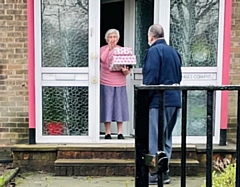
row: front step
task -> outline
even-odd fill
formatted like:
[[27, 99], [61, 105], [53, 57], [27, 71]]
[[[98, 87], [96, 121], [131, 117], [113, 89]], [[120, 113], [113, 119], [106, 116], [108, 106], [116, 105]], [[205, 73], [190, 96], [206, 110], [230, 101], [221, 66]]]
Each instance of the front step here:
[[58, 176], [73, 176], [71, 175], [78, 176], [133, 176], [134, 174], [134, 169], [135, 165], [134, 160], [112, 159], [59, 159], [54, 162], [55, 168], [55, 174]]
[[[80, 144], [29, 144], [17, 144], [11, 147], [11, 151], [13, 152], [13, 167], [20, 167], [22, 171], [36, 171], [55, 172], [55, 171], [56, 167], [61, 167], [61, 164], [56, 166], [55, 161], [59, 159], [84, 159], [88, 160], [95, 159], [105, 159], [112, 160], [110, 159], [129, 160], [134, 160], [135, 156], [135, 147], [133, 143], [120, 144], [106, 143], [99, 144], [99, 143], [84, 143]], [[186, 148], [187, 168], [186, 166], [187, 175], [197, 175], [197, 169], [199, 173], [206, 173], [206, 144], [202, 145], [187, 145]], [[230, 144], [226, 146], [221, 146], [213, 145], [213, 159], [219, 158], [236, 158], [236, 144]], [[182, 155], [181, 146], [174, 144], [172, 151], [172, 157], [170, 165], [170, 176], [180, 175], [181, 168], [180, 167], [180, 159]], [[63, 169], [62, 174], [66, 175], [66, 169], [67, 165], [64, 165], [65, 169]], [[74, 175], [70, 168], [68, 174]], [[80, 175], [80, 168], [79, 172], [75, 171], [75, 175]], [[193, 159], [193, 163], [189, 163], [189, 159]], [[174, 159], [178, 159], [178, 162], [173, 163]], [[61, 168], [56, 172], [59, 175]], [[199, 168], [195, 167], [199, 164]], [[133, 171], [132, 172], [128, 175], [132, 175]], [[112, 172], [113, 174], [118, 173], [116, 172]], [[124, 174], [127, 175], [128, 171]], [[91, 175], [92, 169], [89, 175]]]
[[[186, 159], [186, 169], [185, 171], [187, 176], [196, 176], [198, 175], [199, 161], [194, 159]], [[172, 159], [171, 158], [169, 167], [170, 171], [170, 175], [173, 176], [180, 176], [181, 174], [181, 159]]]
[[[135, 159], [126, 159], [128, 160], [120, 159], [59, 159], [54, 162], [55, 169], [55, 175], [58, 176], [134, 176], [135, 163]], [[198, 174], [199, 161], [192, 159], [187, 159], [186, 162], [186, 174], [189, 176], [193, 176]], [[174, 159], [170, 160], [170, 175], [174, 176], [178, 176], [181, 175], [181, 160], [179, 159]]]

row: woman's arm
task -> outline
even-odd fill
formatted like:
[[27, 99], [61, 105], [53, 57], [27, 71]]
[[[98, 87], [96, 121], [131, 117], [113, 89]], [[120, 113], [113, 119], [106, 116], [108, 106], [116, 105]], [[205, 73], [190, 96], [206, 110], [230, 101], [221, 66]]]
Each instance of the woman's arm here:
[[107, 59], [109, 54], [109, 47], [107, 46], [103, 46], [100, 50], [100, 57], [102, 62], [106, 62]]

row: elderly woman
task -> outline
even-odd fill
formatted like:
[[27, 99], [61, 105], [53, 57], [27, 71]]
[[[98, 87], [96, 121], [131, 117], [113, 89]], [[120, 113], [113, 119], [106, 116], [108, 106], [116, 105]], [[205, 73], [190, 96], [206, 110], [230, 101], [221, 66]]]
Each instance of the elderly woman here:
[[111, 139], [111, 131], [110, 127], [112, 122], [117, 122], [118, 139], [125, 139], [122, 133], [122, 129], [123, 121], [129, 121], [128, 104], [126, 88], [126, 77], [130, 72], [127, 66], [123, 66], [121, 71], [109, 71], [109, 64], [110, 62], [109, 57], [113, 51], [114, 47], [121, 47], [117, 45], [120, 37], [119, 31], [115, 29], [111, 29], [106, 32], [105, 37], [107, 45], [100, 47], [100, 55], [101, 53], [100, 60], [101, 69], [100, 76], [101, 76], [100, 81], [100, 110], [101, 114], [100, 115], [100, 119], [101, 123], [104, 123], [105, 127], [105, 139]]

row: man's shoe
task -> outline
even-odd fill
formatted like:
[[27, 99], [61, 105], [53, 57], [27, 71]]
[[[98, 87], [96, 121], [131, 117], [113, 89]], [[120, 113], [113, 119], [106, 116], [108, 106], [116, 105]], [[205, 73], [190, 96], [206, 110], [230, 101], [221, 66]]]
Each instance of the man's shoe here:
[[164, 175], [163, 184], [170, 184], [171, 181], [169, 177], [168, 172], [165, 172]]
[[118, 134], [118, 137], [116, 138], [121, 139], [125, 139], [123, 135], [122, 134]]
[[[149, 185], [154, 185], [158, 184], [158, 175], [155, 173], [149, 173]], [[171, 181], [169, 177], [168, 173], [164, 173], [163, 184], [170, 184]]]
[[106, 134], [108, 135], [105, 135], [105, 139], [112, 139], [110, 134]]
[[149, 173], [149, 185], [154, 185], [158, 184], [158, 175], [155, 173]]

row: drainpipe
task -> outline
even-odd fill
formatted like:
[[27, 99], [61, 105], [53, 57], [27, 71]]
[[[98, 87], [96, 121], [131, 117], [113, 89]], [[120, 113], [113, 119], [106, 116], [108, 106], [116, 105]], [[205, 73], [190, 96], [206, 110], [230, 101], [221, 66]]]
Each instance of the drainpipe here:
[[29, 99], [29, 144], [36, 144], [35, 135], [36, 130], [35, 119], [35, 75], [34, 56], [34, 0], [28, 0], [27, 3], [27, 15], [28, 35], [28, 87], [29, 95], [28, 93]]

